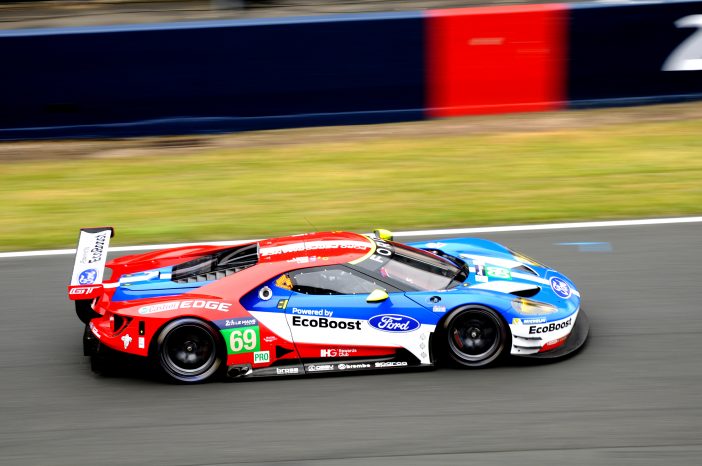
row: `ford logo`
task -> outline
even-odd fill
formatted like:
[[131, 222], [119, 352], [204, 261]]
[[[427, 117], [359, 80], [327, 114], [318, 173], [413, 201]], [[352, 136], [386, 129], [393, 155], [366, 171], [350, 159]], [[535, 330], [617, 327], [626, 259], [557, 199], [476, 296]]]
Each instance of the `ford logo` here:
[[416, 330], [421, 326], [420, 322], [413, 318], [407, 316], [394, 314], [385, 314], [381, 315], [372, 316], [368, 321], [370, 326], [382, 331], [393, 332], [410, 332]]

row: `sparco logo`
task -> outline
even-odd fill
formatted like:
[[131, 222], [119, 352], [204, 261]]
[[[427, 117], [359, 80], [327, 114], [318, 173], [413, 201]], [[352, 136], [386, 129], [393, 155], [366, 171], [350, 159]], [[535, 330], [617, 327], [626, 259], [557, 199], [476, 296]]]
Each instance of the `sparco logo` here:
[[559, 323], [558, 322], [554, 322], [547, 325], [539, 326], [530, 326], [529, 330], [529, 334], [538, 334], [550, 332], [557, 330], [564, 329], [568, 327], [572, 324], [572, 317], [567, 320]]
[[390, 332], [408, 332], [413, 331], [419, 328], [421, 324], [415, 319], [402, 315], [392, 315], [387, 314], [383, 315], [379, 315], [369, 318], [369, 324], [373, 327], [380, 330]]
[[351, 322], [331, 320], [323, 317], [317, 318], [303, 318], [299, 316], [293, 316], [292, 322], [293, 326], [312, 327], [337, 329], [361, 330], [361, 321]]
[[85, 248], [83, 256], [81, 263], [92, 263], [101, 261], [105, 242], [107, 237], [105, 233], [95, 236], [95, 245], [91, 248]]
[[387, 362], [377, 362], [373, 365], [377, 368], [389, 367], [402, 366], [406, 366], [409, 364], [405, 361], [389, 361]]

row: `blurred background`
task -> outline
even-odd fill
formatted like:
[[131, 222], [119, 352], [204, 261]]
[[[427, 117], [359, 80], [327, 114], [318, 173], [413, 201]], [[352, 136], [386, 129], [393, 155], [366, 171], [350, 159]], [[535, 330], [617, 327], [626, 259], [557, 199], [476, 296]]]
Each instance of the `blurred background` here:
[[[695, 465], [702, 454], [702, 367], [699, 363], [700, 306], [697, 294], [702, 246], [702, 61], [702, 1], [640, 1], [537, 4], [493, 1], [324, 1], [318, 0], [101, 1], [0, 1], [0, 465], [367, 465]], [[652, 218], [664, 221], [582, 228], [483, 230], [480, 235], [517, 249], [565, 273], [579, 286], [591, 323], [589, 346], [575, 357], [557, 364], [512, 364], [485, 371], [438, 370], [349, 377], [296, 378], [188, 387], [160, 385], [136, 376], [104, 377], [93, 374], [80, 346], [83, 329], [65, 295], [80, 227], [112, 225], [117, 233], [110, 247], [257, 238], [316, 230], [388, 228], [397, 231]]]

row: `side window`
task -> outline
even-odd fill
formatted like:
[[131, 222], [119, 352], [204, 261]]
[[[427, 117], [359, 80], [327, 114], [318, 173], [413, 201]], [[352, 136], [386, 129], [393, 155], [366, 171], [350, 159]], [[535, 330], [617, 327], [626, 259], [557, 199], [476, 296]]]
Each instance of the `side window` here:
[[368, 294], [377, 289], [388, 289], [387, 285], [375, 281], [370, 277], [360, 274], [341, 266], [331, 266], [299, 270], [289, 274], [292, 282], [292, 290], [299, 293], [315, 295], [339, 295]]

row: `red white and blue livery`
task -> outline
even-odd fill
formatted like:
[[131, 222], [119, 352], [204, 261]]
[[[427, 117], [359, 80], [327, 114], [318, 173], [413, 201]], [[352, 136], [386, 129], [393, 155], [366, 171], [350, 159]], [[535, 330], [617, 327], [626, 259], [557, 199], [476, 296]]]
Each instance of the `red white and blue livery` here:
[[186, 246], [106, 260], [112, 228], [82, 228], [69, 293], [86, 328], [83, 347], [98, 369], [117, 352], [149, 361], [170, 380], [182, 383], [197, 383], [222, 375], [233, 377], [281, 376], [414, 367], [431, 367], [443, 361], [470, 368], [490, 366], [507, 356], [556, 358], [579, 349], [587, 339], [589, 324], [581, 308], [581, 297], [573, 282], [560, 273], [492, 241], [471, 238], [445, 239], [407, 244], [392, 241], [391, 233], [381, 229], [371, 236], [347, 232], [312, 233], [224, 246]]

